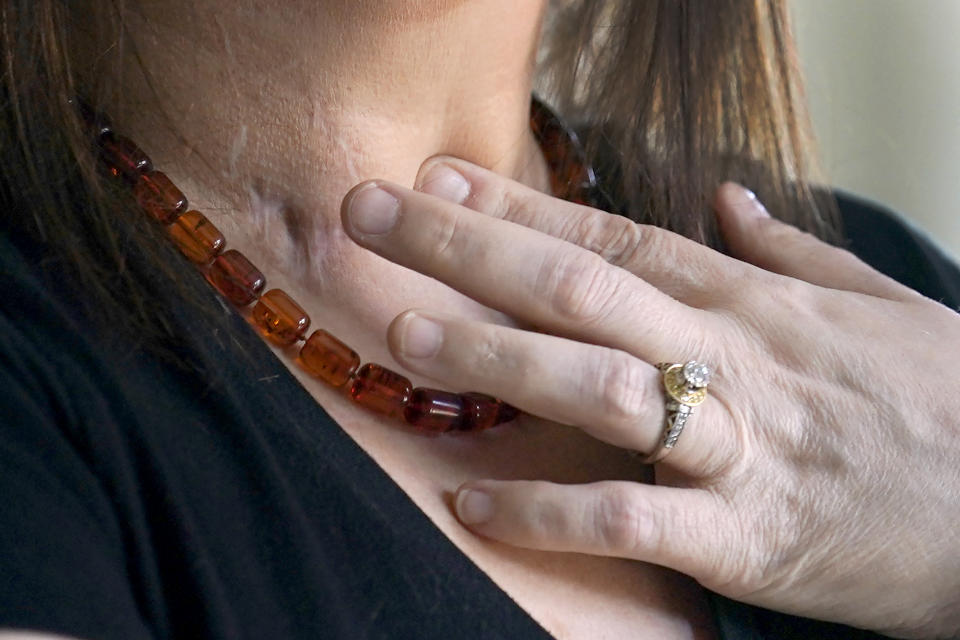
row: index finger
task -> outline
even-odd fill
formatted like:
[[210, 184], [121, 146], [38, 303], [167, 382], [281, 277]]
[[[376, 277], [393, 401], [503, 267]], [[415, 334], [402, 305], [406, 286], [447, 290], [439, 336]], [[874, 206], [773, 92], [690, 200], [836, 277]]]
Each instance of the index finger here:
[[[343, 200], [342, 214], [345, 230], [357, 243], [394, 262], [433, 277], [488, 306], [493, 307], [550, 332], [628, 351], [650, 362], [674, 361], [703, 353], [704, 337], [711, 315], [682, 304], [623, 269], [609, 264], [595, 253], [527, 227], [480, 214], [465, 207], [386, 182], [374, 181], [356, 186]], [[378, 214], [380, 222], [370, 222]]]

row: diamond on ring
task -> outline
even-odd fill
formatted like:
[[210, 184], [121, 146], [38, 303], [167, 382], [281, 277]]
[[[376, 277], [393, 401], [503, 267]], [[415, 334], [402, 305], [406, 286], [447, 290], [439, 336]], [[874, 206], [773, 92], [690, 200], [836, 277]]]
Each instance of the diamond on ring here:
[[706, 387], [709, 383], [712, 373], [709, 367], [705, 364], [695, 361], [688, 361], [683, 368], [683, 376], [687, 384], [691, 387], [697, 389]]

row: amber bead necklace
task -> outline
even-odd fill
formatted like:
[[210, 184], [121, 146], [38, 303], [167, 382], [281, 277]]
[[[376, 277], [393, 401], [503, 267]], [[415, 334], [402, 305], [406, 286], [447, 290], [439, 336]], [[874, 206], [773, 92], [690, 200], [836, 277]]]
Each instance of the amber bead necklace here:
[[[80, 114], [95, 138], [99, 156], [108, 174], [128, 185], [138, 205], [159, 223], [165, 225], [174, 244], [200, 270], [219, 293], [241, 310], [254, 305], [247, 318], [265, 337], [277, 345], [288, 348], [300, 342], [298, 363], [304, 370], [334, 388], [343, 390], [355, 403], [382, 415], [397, 417], [420, 432], [433, 434], [456, 431], [481, 431], [513, 420], [520, 410], [489, 395], [474, 392], [458, 393], [413, 386], [406, 377], [376, 363], [361, 364], [360, 356], [346, 344], [321, 328], [306, 337], [311, 320], [303, 308], [281, 289], [266, 290], [266, 277], [239, 250], [226, 248], [226, 237], [200, 212], [189, 208], [187, 198], [164, 173], [155, 170], [149, 157], [133, 141], [115, 132], [108, 119], [81, 100], [74, 100]], [[539, 99], [532, 100], [530, 122], [549, 167], [553, 193], [572, 201], [593, 205], [598, 183], [576, 136]]]

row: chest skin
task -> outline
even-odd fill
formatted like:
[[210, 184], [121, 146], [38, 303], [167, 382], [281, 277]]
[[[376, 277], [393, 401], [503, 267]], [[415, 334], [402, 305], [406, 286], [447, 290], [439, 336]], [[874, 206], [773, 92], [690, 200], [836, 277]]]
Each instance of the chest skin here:
[[526, 417], [482, 434], [432, 437], [418, 435], [355, 407], [339, 395], [291, 368], [308, 390], [353, 440], [378, 464], [428, 518], [462, 552], [541, 625], [556, 638], [694, 638], [698, 640], [716, 637], [704, 592], [693, 580], [662, 567], [621, 559], [521, 549], [477, 537], [464, 528], [453, 516], [450, 502], [458, 486], [469, 479], [480, 478], [549, 480], [560, 483], [584, 483], [601, 480], [650, 481], [650, 470], [641, 466], [631, 454], [587, 437], [578, 430]]

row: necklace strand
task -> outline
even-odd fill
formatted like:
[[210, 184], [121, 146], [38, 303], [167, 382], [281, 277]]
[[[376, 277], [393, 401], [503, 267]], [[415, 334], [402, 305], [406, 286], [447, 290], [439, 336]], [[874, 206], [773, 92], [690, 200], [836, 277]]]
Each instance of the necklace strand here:
[[[345, 393], [355, 403], [381, 415], [399, 418], [417, 431], [430, 434], [457, 431], [480, 431], [514, 420], [520, 410], [492, 396], [474, 392], [458, 393], [423, 387], [414, 388], [406, 377], [381, 365], [364, 363], [354, 350], [327, 331], [318, 328], [307, 338], [310, 319], [304, 309], [285, 292], [277, 287], [264, 292], [267, 278], [239, 250], [226, 248], [226, 238], [201, 212], [189, 208], [187, 198], [165, 174], [155, 169], [149, 157], [133, 141], [115, 132], [108, 118], [78, 99], [72, 101], [96, 142], [98, 154], [108, 174], [128, 185], [140, 208], [168, 230], [169, 235], [184, 256], [192, 262], [219, 293], [241, 310], [253, 305], [247, 319], [271, 342], [286, 349], [301, 342], [296, 363], [312, 376]], [[577, 138], [542, 102], [533, 98], [529, 122], [550, 169], [551, 186], [557, 196], [584, 204], [594, 203], [597, 182]]]

